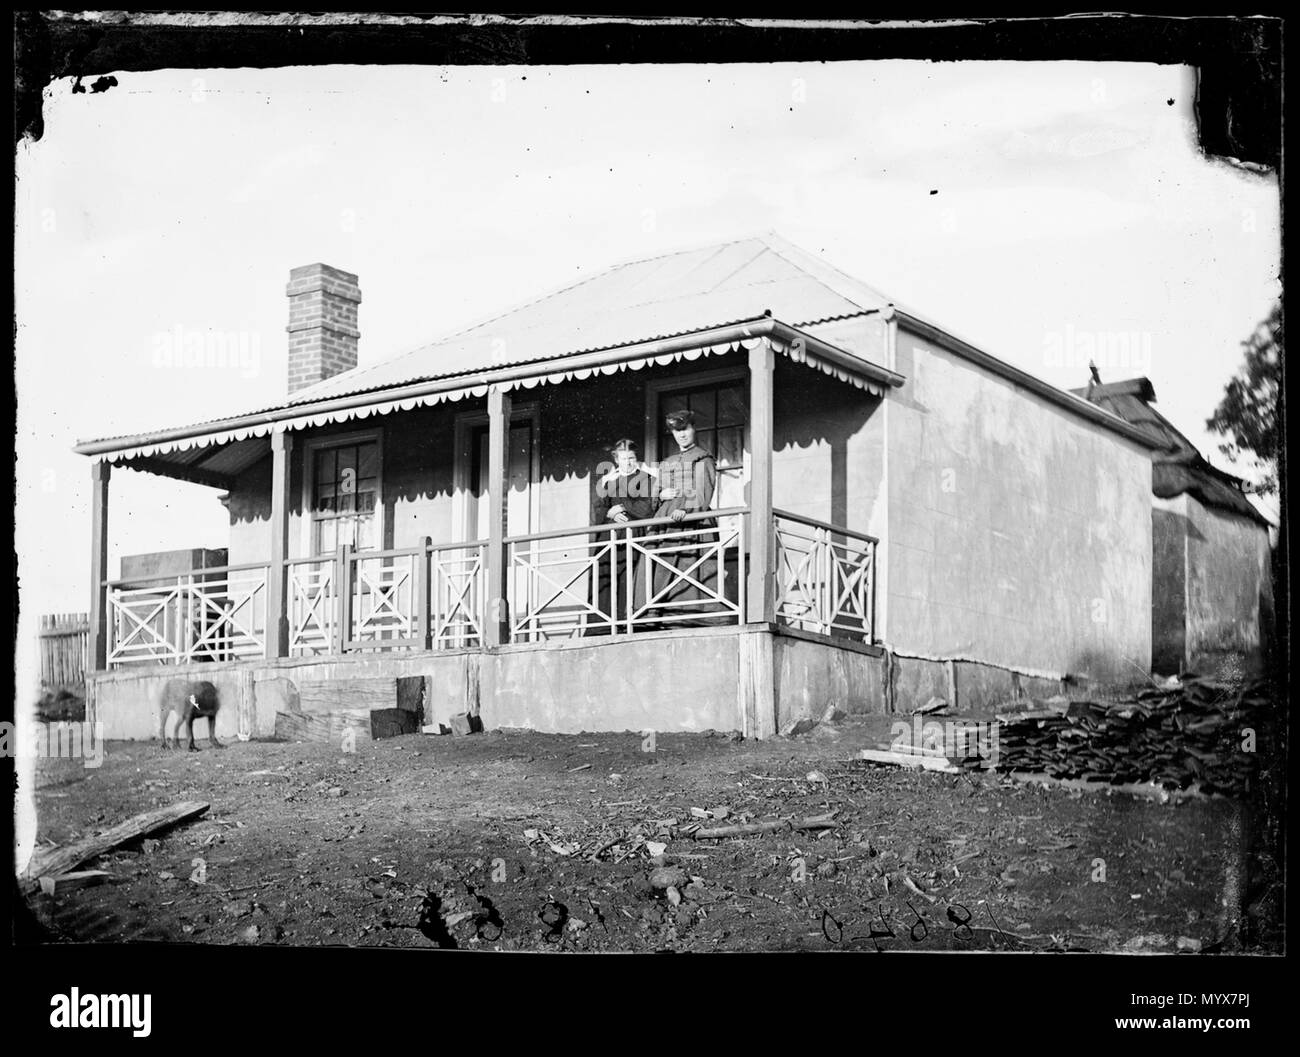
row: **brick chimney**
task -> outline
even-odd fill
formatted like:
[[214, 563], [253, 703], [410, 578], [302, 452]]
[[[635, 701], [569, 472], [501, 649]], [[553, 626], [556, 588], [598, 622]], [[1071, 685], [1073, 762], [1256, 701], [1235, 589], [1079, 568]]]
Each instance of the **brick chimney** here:
[[286, 291], [289, 301], [288, 394], [292, 395], [300, 389], [355, 367], [358, 361], [357, 311], [361, 298], [357, 275], [320, 263], [293, 268]]

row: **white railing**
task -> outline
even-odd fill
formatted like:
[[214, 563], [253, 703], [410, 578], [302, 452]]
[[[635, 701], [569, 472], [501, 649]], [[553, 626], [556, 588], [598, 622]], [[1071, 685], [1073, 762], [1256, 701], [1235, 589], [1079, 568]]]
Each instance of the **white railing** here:
[[471, 648], [483, 645], [485, 601], [485, 544], [481, 541], [434, 546], [427, 539], [417, 547], [379, 551], [357, 551], [345, 546], [333, 554], [287, 560], [288, 580], [289, 651], [291, 655], [329, 655], [367, 651]]
[[334, 557], [318, 557], [286, 560], [287, 578], [287, 597], [286, 606], [289, 629], [289, 651], [291, 656], [330, 654], [335, 649], [336, 608], [336, 568]]
[[484, 616], [488, 608], [486, 601], [486, 543], [481, 540], [472, 543], [444, 545], [429, 548], [429, 582], [430, 588], [429, 639], [431, 648], [479, 647], [484, 644]]
[[355, 552], [345, 547], [342, 556], [347, 592], [347, 638], [342, 645], [342, 652], [423, 648], [425, 644], [422, 629], [423, 608], [420, 597], [427, 579], [425, 575], [425, 549], [419, 548]]
[[776, 584], [776, 620], [794, 628], [829, 635], [847, 635], [868, 643], [874, 642], [874, 607], [875, 555], [878, 541], [873, 537], [838, 526], [781, 510], [774, 510]]
[[586, 635], [629, 634], [638, 630], [686, 624], [742, 623], [745, 603], [745, 508], [734, 508], [688, 515], [677, 523], [658, 519], [529, 534], [507, 538], [507, 590], [510, 642], [535, 642]]
[[112, 581], [107, 584], [107, 658], [110, 668], [129, 663], [179, 664], [200, 661], [223, 661], [264, 654], [265, 649], [268, 564], [256, 564], [196, 570], [180, 575]]
[[[688, 515], [678, 522], [659, 519], [528, 534], [505, 539], [505, 607], [498, 614], [487, 600], [487, 542], [479, 541], [360, 552], [344, 546], [334, 554], [285, 561], [289, 656], [337, 655], [362, 651], [425, 650], [485, 647], [487, 620], [504, 620], [505, 642], [530, 643], [587, 635], [617, 635], [678, 626], [740, 624], [747, 620], [747, 587], [751, 512], [739, 507]], [[108, 583], [108, 659], [111, 667], [134, 662], [179, 663], [266, 655], [268, 564], [197, 570], [181, 576]], [[775, 620], [795, 629], [874, 643], [875, 538], [845, 528], [776, 509], [771, 524]]]

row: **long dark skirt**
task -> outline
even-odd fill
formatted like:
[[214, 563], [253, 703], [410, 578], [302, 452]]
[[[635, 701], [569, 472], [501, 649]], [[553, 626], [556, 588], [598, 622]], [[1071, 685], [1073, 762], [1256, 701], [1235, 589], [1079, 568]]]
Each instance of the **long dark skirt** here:
[[[602, 615], [611, 615], [615, 622], [614, 631], [624, 631], [629, 614], [629, 599], [635, 596], [635, 586], [643, 581], [641, 553], [633, 547], [630, 552], [627, 543], [628, 530], [614, 533], [615, 546], [612, 558], [607, 552], [593, 572], [593, 604]], [[610, 635], [611, 628], [601, 615], [589, 614], [584, 636]], [[631, 588], [628, 570], [629, 559], [631, 564]], [[634, 532], [634, 539], [640, 539], [641, 534]], [[596, 541], [603, 544], [607, 536]]]
[[688, 536], [673, 536], [676, 525], [653, 532], [646, 539], [651, 575], [646, 576], [646, 569], [639, 570], [634, 595], [634, 605], [637, 610], [647, 607], [645, 614], [667, 627], [702, 622], [694, 618], [725, 612], [724, 606], [715, 599], [719, 583], [719, 569], [715, 554], [705, 552], [699, 545], [716, 546], [718, 536], [716, 528], [695, 523], [685, 523], [682, 528], [702, 527], [708, 530]]

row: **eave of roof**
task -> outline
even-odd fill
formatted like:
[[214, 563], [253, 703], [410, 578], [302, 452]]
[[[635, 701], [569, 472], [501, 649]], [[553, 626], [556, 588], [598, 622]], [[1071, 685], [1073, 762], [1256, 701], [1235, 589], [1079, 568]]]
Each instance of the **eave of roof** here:
[[1171, 499], [1183, 494], [1189, 494], [1205, 505], [1245, 517], [1267, 527], [1272, 527], [1272, 523], [1251, 503], [1248, 496], [1241, 489], [1239, 479], [1215, 467], [1198, 454], [1186, 455], [1155, 459], [1153, 463], [1153, 493], [1161, 499]]
[[[472, 395], [467, 391], [492, 384], [514, 385], [520, 379], [536, 379], [672, 350], [706, 347], [728, 339], [769, 333], [799, 338], [826, 371], [847, 379], [869, 379], [874, 387], [902, 385], [903, 377], [809, 334], [802, 329], [829, 320], [871, 316], [894, 321], [1038, 396], [1151, 450], [1163, 447], [1150, 429], [1127, 422], [1122, 415], [1057, 388], [961, 340], [815, 256], [771, 234], [618, 265], [404, 355], [343, 373], [299, 392], [285, 403], [255, 412], [139, 434], [82, 441], [73, 450], [95, 456], [212, 436], [215, 444], [243, 431], [267, 432], [267, 426], [367, 406], [391, 410], [393, 401], [426, 399], [432, 394]], [[565, 305], [560, 295], [585, 287], [588, 299], [603, 281], [621, 300], [589, 329], [562, 327], [549, 331], [551, 347], [562, 351], [488, 367], [483, 357], [467, 366], [432, 373], [420, 362], [432, 349], [449, 356], [451, 367], [469, 334], [481, 345], [495, 333], [490, 324], [524, 315], [524, 324], [545, 329]], [[739, 290], [725, 286], [752, 265], [762, 272]], [[764, 316], [737, 316], [755, 307], [769, 308]], [[733, 322], [715, 323], [708, 315], [715, 309]], [[774, 315], [797, 320], [792, 325], [776, 321]], [[627, 341], [627, 330], [644, 336]], [[783, 303], [790, 314], [770, 308]]]
[[908, 312], [896, 310], [892, 313], [902, 328], [968, 360], [1056, 405], [1150, 450], [1160, 450], [1162, 442], [1145, 429], [1132, 425], [1113, 413], [1066, 390], [1060, 389], [1033, 375], [983, 351], [935, 325]]
[[559, 370], [576, 371], [728, 342], [772, 336], [788, 344], [799, 341], [808, 352], [849, 373], [892, 388], [902, 385], [905, 379], [897, 373], [864, 360], [795, 327], [765, 316], [716, 326], [706, 330], [528, 362], [515, 363], [492, 370], [460, 372], [405, 385], [355, 393], [304, 403], [290, 404], [251, 413], [140, 434], [80, 441], [73, 448], [80, 455], [99, 456], [141, 447], [275, 424], [324, 413], [409, 399], [440, 392], [455, 392], [545, 376]]

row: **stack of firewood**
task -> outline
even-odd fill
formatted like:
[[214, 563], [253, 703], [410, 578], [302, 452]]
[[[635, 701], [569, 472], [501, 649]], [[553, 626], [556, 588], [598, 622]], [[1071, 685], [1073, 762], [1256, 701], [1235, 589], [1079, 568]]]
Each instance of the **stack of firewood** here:
[[1113, 702], [1071, 701], [1061, 698], [1017, 703], [998, 715], [997, 769], [1113, 783], [1151, 783], [1167, 788], [1199, 787], [1202, 791], [1237, 796], [1245, 792], [1265, 743], [1265, 727], [1272, 711], [1264, 683], [1236, 686], [1189, 676], [1147, 689]]

